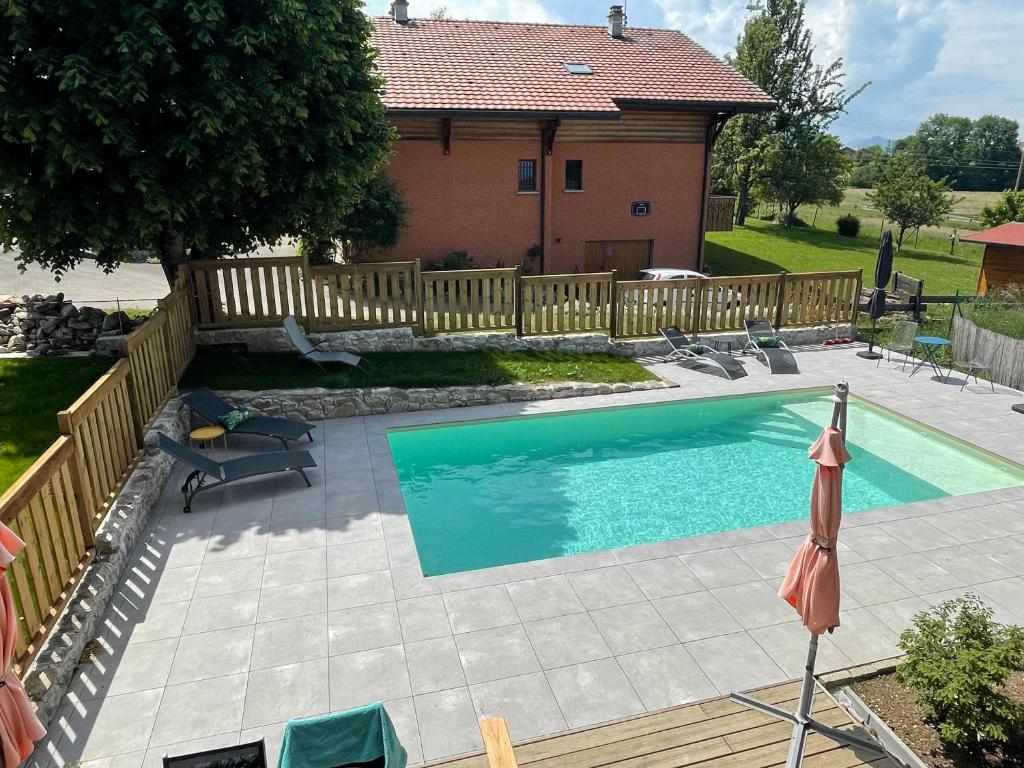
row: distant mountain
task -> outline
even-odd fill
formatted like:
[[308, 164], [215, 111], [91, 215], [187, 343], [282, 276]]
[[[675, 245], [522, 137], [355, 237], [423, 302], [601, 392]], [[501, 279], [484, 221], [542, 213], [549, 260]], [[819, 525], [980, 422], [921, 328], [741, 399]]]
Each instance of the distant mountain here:
[[847, 146], [855, 149], [859, 149], [877, 145], [884, 148], [888, 146], [890, 139], [880, 136], [873, 136], [868, 138], [852, 141], [847, 143]]

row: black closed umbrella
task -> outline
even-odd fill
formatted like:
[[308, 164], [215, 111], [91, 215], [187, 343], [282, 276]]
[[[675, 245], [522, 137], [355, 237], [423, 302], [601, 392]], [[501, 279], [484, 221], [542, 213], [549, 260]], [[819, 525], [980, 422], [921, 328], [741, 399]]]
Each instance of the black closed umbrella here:
[[893, 262], [892, 231], [886, 230], [883, 234], [879, 249], [875, 271], [875, 285], [868, 303], [868, 313], [872, 320], [872, 332], [868, 350], [856, 353], [862, 358], [876, 360], [881, 358], [881, 354], [874, 351], [873, 346], [876, 333], [876, 320], [884, 315], [886, 302], [886, 287], [891, 279]]

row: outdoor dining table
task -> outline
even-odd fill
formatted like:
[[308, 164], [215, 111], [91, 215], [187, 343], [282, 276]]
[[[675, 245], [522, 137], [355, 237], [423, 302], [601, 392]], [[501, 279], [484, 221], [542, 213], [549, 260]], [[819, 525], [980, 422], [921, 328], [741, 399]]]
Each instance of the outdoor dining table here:
[[[927, 364], [930, 365], [935, 373], [940, 379], [945, 378], [936, 357], [939, 350], [952, 344], [951, 340], [942, 337], [921, 335], [914, 338], [914, 342], [922, 347], [923, 353], [922, 359], [915, 365], [910, 374], [911, 378], [920, 368]], [[951, 365], [950, 374], [952, 369]]]

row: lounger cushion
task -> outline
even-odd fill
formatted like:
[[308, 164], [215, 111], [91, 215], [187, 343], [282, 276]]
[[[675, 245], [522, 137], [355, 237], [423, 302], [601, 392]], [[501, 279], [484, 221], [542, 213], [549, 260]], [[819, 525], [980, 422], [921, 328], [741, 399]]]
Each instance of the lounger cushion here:
[[246, 406], [240, 406], [217, 418], [218, 421], [229, 430], [234, 430], [238, 425], [251, 418], [251, 410]]
[[704, 350], [703, 344], [690, 344], [686, 346], [687, 351], [697, 354], [701, 354]]
[[764, 347], [777, 347], [780, 340], [778, 336], [761, 336], [757, 337], [757, 346]]

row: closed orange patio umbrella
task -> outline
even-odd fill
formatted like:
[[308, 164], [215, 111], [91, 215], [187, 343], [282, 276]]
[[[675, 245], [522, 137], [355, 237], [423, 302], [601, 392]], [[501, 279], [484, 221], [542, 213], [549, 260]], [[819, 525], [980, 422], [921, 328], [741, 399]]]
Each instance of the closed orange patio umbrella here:
[[0, 661], [3, 675], [0, 679], [0, 741], [3, 751], [3, 765], [7, 768], [14, 768], [33, 752], [35, 742], [43, 738], [46, 732], [36, 716], [33, 707], [21, 682], [12, 667], [17, 641], [17, 616], [6, 572], [10, 564], [26, 544], [4, 524], [0, 522], [0, 613]]
[[798, 549], [779, 590], [779, 595], [795, 608], [810, 633], [807, 661], [797, 711], [792, 713], [740, 693], [732, 693], [731, 698], [741, 704], [791, 723], [794, 727], [786, 767], [796, 768], [802, 764], [804, 744], [809, 731], [815, 731], [841, 744], [855, 747], [882, 756], [884, 751], [873, 741], [825, 725], [809, 717], [814, 690], [814, 671], [819, 635], [839, 626], [840, 585], [836, 546], [842, 515], [842, 479], [844, 466], [851, 458], [846, 449], [846, 416], [848, 385], [843, 381], [836, 386], [831, 423], [809, 449], [809, 456], [817, 465], [811, 496], [810, 529], [808, 536]]

